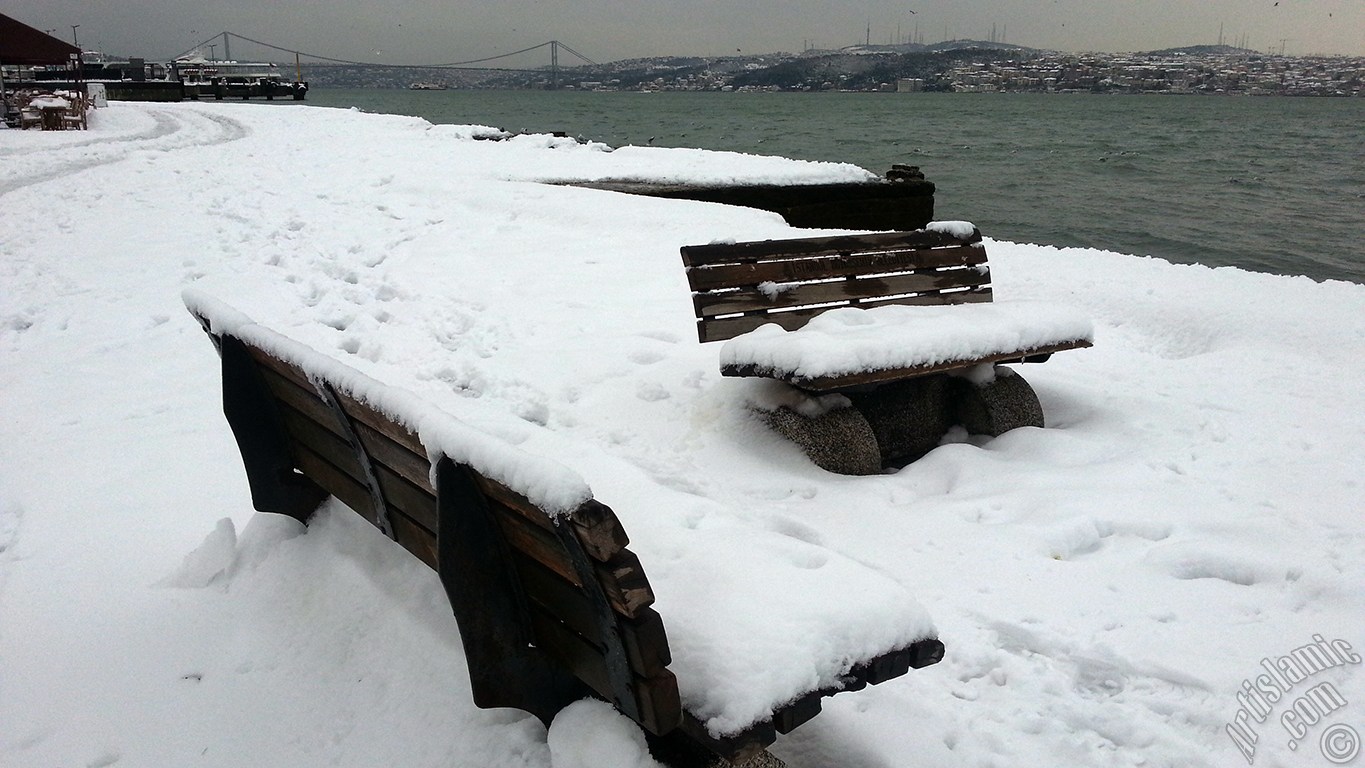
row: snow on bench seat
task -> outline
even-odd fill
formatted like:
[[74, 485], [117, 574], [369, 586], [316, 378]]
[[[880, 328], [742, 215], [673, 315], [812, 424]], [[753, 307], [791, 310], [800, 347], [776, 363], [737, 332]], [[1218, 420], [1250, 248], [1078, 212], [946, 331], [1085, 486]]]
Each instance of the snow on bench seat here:
[[928, 306], [886, 305], [869, 308], [844, 307], [825, 311], [797, 330], [787, 331], [773, 322], [725, 342], [719, 354], [724, 375], [774, 377], [809, 389], [822, 390], [821, 383], [865, 375], [857, 383], [869, 383], [985, 363], [1015, 360], [1088, 345], [1093, 341], [1093, 325], [1086, 316], [1069, 307], [1042, 302], [1022, 300], [999, 300], [988, 303]]

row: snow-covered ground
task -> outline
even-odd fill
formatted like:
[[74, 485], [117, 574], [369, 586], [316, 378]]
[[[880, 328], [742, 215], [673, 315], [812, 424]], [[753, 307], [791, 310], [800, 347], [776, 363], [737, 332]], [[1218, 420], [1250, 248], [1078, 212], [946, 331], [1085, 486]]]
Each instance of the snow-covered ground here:
[[[1329, 765], [1350, 755], [1351, 734], [1365, 729], [1365, 507], [1360, 468], [1365, 439], [1365, 286], [1188, 266], [1113, 253], [987, 241], [997, 296], [1075, 305], [1094, 321], [1095, 345], [1022, 370], [1041, 397], [1050, 424], [991, 440], [956, 438], [896, 474], [848, 478], [824, 473], [746, 414], [765, 384], [720, 378], [717, 345], [697, 345], [679, 245], [806, 235], [766, 212], [541, 184], [540, 180], [619, 178], [794, 181], [859, 179], [858, 168], [684, 150], [601, 147], [541, 136], [476, 142], [477, 129], [293, 104], [113, 105], [94, 114], [90, 133], [0, 132], [0, 766], [648, 766], [632, 727], [591, 702], [570, 708], [549, 731], [525, 714], [473, 708], [453, 619], [435, 575], [334, 502], [304, 535], [289, 521], [252, 513], [234, 442], [220, 411], [216, 355], [180, 301], [186, 286], [220, 298], [292, 338], [427, 399], [478, 429], [573, 469], [620, 515], [656, 588], [665, 622], [701, 612], [668, 583], [712, 583], [720, 611], [726, 574], [698, 569], [697, 541], [761, 564], [785, 558], [821, 589], [850, 567], [880, 575], [927, 610], [949, 651], [943, 663], [876, 687], [826, 700], [825, 713], [772, 747], [792, 768], [1028, 765]], [[763, 649], [807, 640], [775, 631], [752, 642]], [[697, 532], [690, 549], [672, 537], [680, 520]], [[804, 582], [773, 590], [780, 603], [806, 587]]]

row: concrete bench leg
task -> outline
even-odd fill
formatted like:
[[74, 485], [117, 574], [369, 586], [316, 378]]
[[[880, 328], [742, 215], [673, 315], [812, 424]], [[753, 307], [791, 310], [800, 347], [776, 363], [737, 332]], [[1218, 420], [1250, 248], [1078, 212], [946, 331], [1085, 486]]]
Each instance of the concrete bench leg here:
[[883, 466], [902, 466], [921, 457], [937, 446], [952, 424], [950, 389], [953, 380], [942, 374], [908, 379], [879, 386], [869, 391], [848, 395], [854, 406], [867, 420], [875, 436]]
[[852, 405], [811, 418], [785, 407], [759, 413], [770, 427], [799, 446], [816, 465], [831, 472], [849, 475], [880, 474], [885, 467], [902, 467], [935, 449], [952, 426], [959, 423], [970, 433], [995, 437], [1015, 428], [1027, 426], [1044, 427], [1044, 414], [1037, 396], [1024, 378], [1008, 367], [996, 366], [993, 381], [979, 384], [964, 378], [935, 374], [882, 385], [866, 391], [846, 393]]
[[1041, 405], [1034, 391], [1021, 375], [1006, 367], [996, 365], [994, 381], [978, 385], [961, 378], [955, 381], [955, 403], [956, 419], [969, 433], [998, 436], [1009, 430], [1025, 426], [1044, 427], [1044, 415]]
[[849, 475], [879, 474], [882, 470], [882, 461], [875, 433], [865, 417], [858, 409], [849, 407], [832, 410], [818, 417], [809, 417], [782, 406], [776, 410], [758, 412], [770, 427], [799, 446], [816, 465], [831, 472]]
[[786, 764], [768, 751], [764, 750], [756, 755], [736, 763], [717, 758], [705, 768], [787, 768]]

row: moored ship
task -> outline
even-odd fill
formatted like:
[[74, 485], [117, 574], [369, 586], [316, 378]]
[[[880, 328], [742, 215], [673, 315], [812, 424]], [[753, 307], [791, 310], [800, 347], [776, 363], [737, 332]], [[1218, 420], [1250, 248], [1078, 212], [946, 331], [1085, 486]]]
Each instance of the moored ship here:
[[289, 98], [303, 101], [308, 89], [308, 83], [299, 79], [292, 81], [286, 80], [275, 63], [270, 63], [206, 60], [200, 57], [178, 59], [170, 65], [170, 78], [181, 82], [187, 99], [211, 98]]

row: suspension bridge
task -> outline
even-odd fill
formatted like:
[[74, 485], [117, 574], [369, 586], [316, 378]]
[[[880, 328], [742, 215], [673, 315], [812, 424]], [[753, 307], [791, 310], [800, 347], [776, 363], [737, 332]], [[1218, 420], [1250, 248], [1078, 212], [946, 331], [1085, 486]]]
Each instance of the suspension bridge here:
[[544, 49], [549, 48], [549, 68], [554, 86], [558, 88], [561, 50], [589, 66], [598, 64], [557, 39], [511, 52], [469, 60], [434, 64], [401, 64], [343, 59], [276, 45], [255, 39], [233, 32], [223, 31], [212, 36], [176, 56], [177, 59], [208, 48], [216, 57], [217, 40], [222, 39], [223, 59], [230, 60], [232, 39], [262, 47], [270, 50], [293, 55], [297, 64], [304, 59], [332, 64], [407, 69], [434, 69], [519, 72], [545, 70], [546, 66], [530, 67], [478, 66], [508, 59]]

